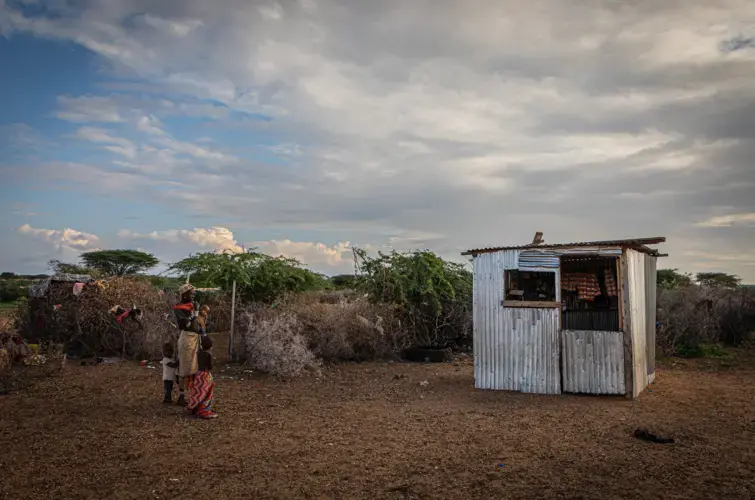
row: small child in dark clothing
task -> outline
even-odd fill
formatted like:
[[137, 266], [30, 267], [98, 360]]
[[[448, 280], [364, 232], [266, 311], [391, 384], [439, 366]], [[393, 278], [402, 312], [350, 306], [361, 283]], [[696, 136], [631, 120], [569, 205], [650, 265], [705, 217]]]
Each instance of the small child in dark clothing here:
[[201, 338], [201, 351], [197, 353], [198, 361], [198, 371], [212, 371], [212, 356], [211, 351], [213, 344], [212, 337], [206, 336]]
[[174, 350], [171, 343], [164, 343], [162, 350], [163, 358], [161, 362], [163, 366], [163, 374], [164, 394], [163, 403], [172, 403], [172, 397], [173, 385], [177, 378], [177, 372], [178, 362], [173, 359], [174, 354]]

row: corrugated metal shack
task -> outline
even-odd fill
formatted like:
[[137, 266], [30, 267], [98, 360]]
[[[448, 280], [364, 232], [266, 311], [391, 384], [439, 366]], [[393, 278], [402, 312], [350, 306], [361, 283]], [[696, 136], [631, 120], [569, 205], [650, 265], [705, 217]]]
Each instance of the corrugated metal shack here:
[[656, 259], [662, 255], [647, 246], [665, 242], [665, 237], [558, 244], [542, 244], [469, 250], [462, 255], [473, 255], [474, 277], [473, 303], [475, 388], [509, 390], [544, 394], [577, 393], [626, 395], [634, 398], [645, 389], [655, 376], [656, 268]]

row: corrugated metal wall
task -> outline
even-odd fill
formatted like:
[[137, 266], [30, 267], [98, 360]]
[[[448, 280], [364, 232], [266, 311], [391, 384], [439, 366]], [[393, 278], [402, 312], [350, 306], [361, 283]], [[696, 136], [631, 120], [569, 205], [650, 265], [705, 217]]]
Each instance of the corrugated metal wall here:
[[647, 372], [650, 377], [655, 371], [656, 329], [656, 317], [657, 307], [656, 303], [657, 287], [657, 258], [651, 255], [645, 254], [645, 282], [646, 330], [647, 337], [646, 346]]
[[560, 262], [559, 257], [555, 252], [549, 251], [528, 251], [521, 251], [519, 257], [519, 269], [536, 269], [540, 268], [553, 269], [558, 269]]
[[475, 388], [509, 390], [549, 394], [559, 394], [561, 387], [559, 360], [559, 310], [555, 308], [505, 308], [500, 304], [504, 298], [503, 270], [519, 268], [519, 253], [517, 249], [478, 255], [474, 261], [473, 317], [474, 325], [474, 358]]
[[617, 310], [576, 310], [562, 312], [563, 319], [562, 323], [563, 329], [572, 330], [590, 329], [590, 331], [620, 331]]
[[632, 348], [632, 358], [631, 362], [633, 377], [633, 390], [632, 395], [636, 396], [644, 390], [648, 384], [647, 349], [647, 331], [645, 271], [645, 254], [628, 248], [625, 255], [627, 267], [626, 283], [629, 294], [628, 298], [630, 319], [628, 332], [631, 336]]
[[555, 308], [503, 308], [504, 326], [504, 351], [498, 370], [506, 389], [541, 394], [559, 394], [561, 390], [559, 351], [559, 310]]
[[563, 330], [561, 335], [563, 378], [563, 388], [564, 392], [595, 394], [610, 394], [625, 395], [623, 333], [616, 331], [585, 331]]
[[[561, 392], [561, 379], [563, 375], [565, 391], [604, 394], [631, 393], [634, 397], [646, 387], [654, 369], [655, 295], [655, 260], [647, 261], [645, 254], [629, 249], [622, 256], [622, 288], [625, 298], [622, 306], [626, 333], [606, 331], [560, 331], [560, 310], [556, 308], [504, 308], [504, 270], [520, 268], [520, 250], [505, 250], [477, 255], [474, 260], [473, 320], [474, 328], [475, 388], [557, 394]], [[600, 249], [603, 255], [614, 255], [622, 250]]]

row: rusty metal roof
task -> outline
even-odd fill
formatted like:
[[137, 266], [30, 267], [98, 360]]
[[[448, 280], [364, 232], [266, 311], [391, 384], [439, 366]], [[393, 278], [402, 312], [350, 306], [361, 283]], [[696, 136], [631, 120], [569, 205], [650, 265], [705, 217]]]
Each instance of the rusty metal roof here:
[[660, 256], [657, 251], [646, 246], [666, 242], [666, 237], [648, 237], [646, 238], [636, 238], [632, 239], [566, 243], [552, 244], [531, 244], [516, 246], [492, 247], [467, 250], [461, 255], [475, 255], [485, 253], [490, 253], [505, 250], [539, 249], [543, 250], [563, 248], [594, 247], [626, 247], [654, 255]]

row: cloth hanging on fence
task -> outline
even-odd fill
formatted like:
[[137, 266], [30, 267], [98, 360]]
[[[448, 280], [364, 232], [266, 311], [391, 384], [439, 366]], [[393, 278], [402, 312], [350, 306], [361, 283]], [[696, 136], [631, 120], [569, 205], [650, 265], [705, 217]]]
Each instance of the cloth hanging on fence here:
[[120, 324], [129, 316], [130, 310], [128, 310], [124, 312], [116, 317], [116, 321]]
[[73, 286], [73, 294], [76, 296], [80, 295], [83, 290], [84, 286], [84, 283], [80, 282], [76, 282]]

